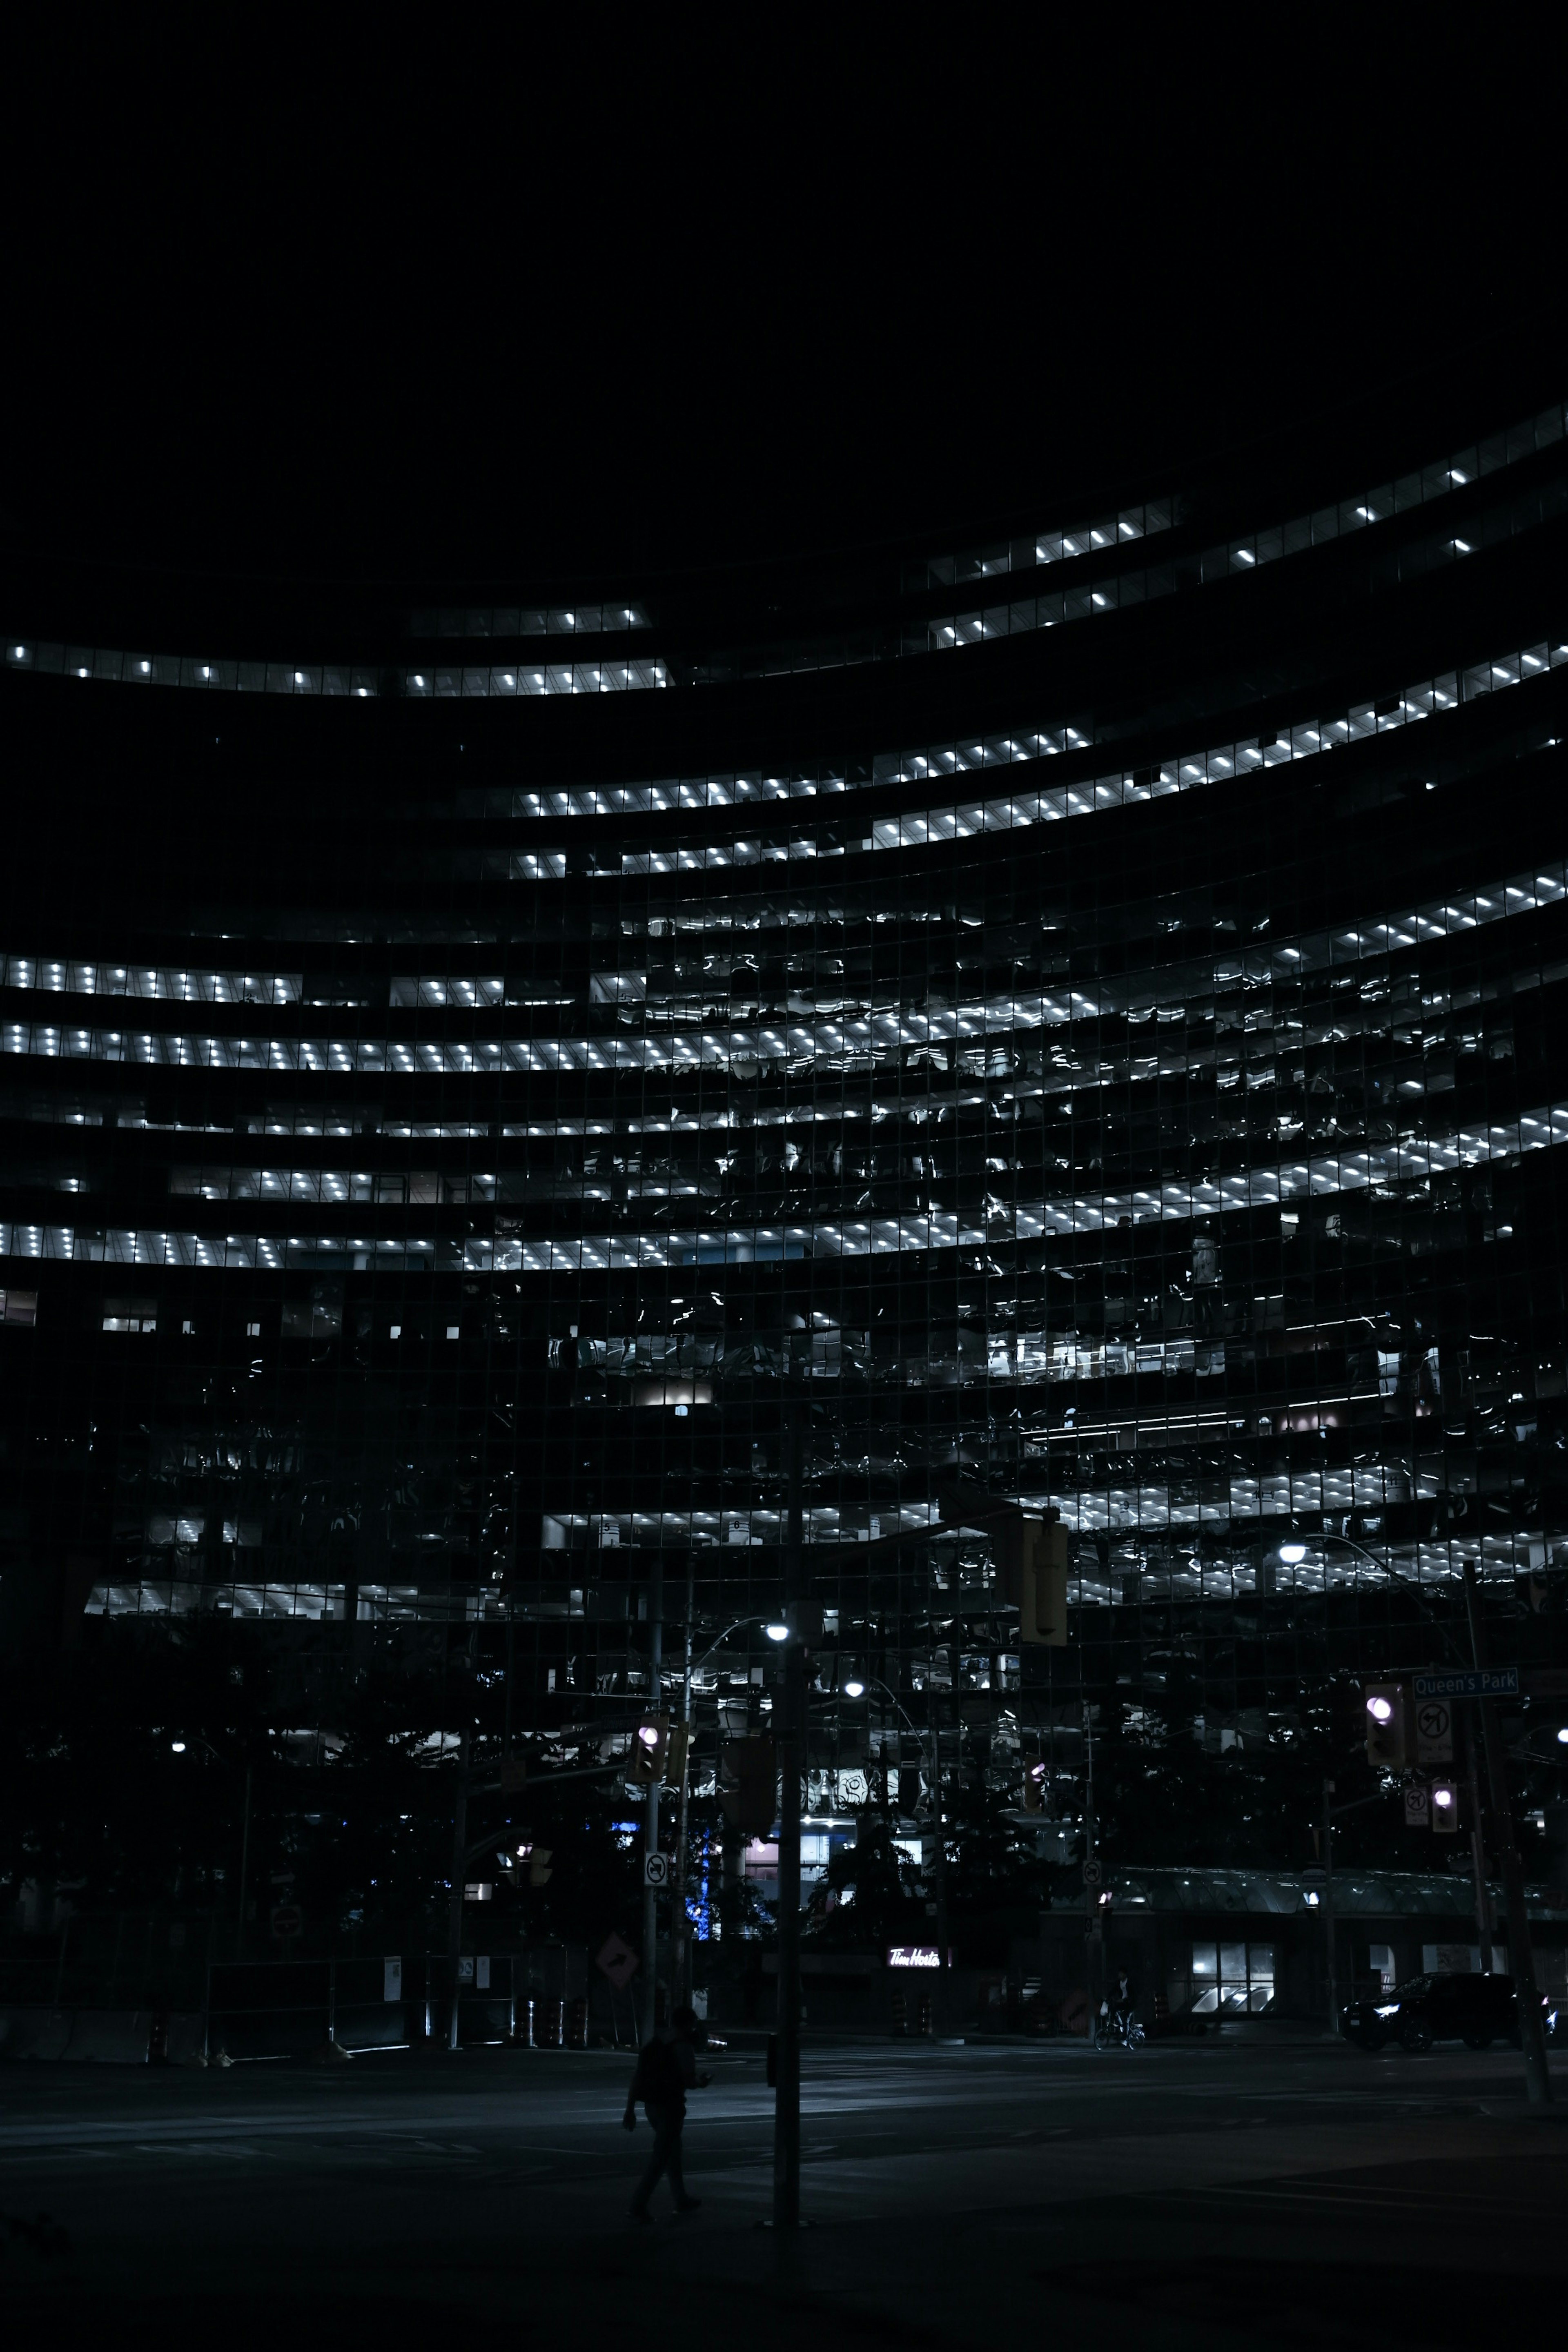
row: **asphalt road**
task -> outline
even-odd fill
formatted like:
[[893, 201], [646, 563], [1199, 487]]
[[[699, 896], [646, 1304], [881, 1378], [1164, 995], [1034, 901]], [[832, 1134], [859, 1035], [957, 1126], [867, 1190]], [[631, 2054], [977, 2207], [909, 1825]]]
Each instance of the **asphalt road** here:
[[174, 2345], [198, 2331], [220, 2346], [476, 2344], [658, 2347], [735, 2338], [755, 2352], [816, 2336], [827, 2342], [995, 2346], [1006, 2335], [1089, 2328], [1099, 2345], [1474, 2345], [1510, 2313], [1561, 2332], [1568, 2258], [1568, 2065], [1558, 2060], [1559, 2108], [1532, 2116], [1515, 2053], [1368, 2055], [1329, 2042], [1254, 2042], [1156, 2045], [1136, 2055], [1064, 2045], [807, 2045], [802, 2209], [811, 2226], [782, 2245], [771, 2231], [772, 2105], [759, 2056], [715, 2053], [687, 2126], [687, 2178], [702, 2210], [677, 2221], [660, 2187], [658, 2227], [637, 2229], [626, 2210], [649, 2138], [620, 2128], [630, 2059], [596, 2053], [467, 2051], [455, 2059], [378, 2053], [340, 2066], [256, 2065], [205, 2072], [35, 2065], [0, 2069], [0, 2209], [12, 2223], [0, 2270], [10, 2322], [104, 2334], [106, 2343]]

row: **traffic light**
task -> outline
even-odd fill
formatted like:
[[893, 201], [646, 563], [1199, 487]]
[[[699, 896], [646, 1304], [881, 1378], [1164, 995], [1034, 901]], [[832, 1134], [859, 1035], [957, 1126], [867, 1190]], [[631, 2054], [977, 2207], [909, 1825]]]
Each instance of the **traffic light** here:
[[644, 1718], [637, 1727], [632, 1744], [631, 1778], [646, 1784], [657, 1784], [663, 1779], [671, 1727], [668, 1717], [661, 1715]]
[[505, 1865], [515, 1878], [520, 1873], [521, 1864], [527, 1863], [529, 1874], [528, 1883], [531, 1887], [541, 1887], [552, 1877], [552, 1850], [544, 1848], [529, 1842], [516, 1847], [515, 1861], [510, 1854], [505, 1859]]
[[670, 1727], [664, 1765], [664, 1780], [668, 1787], [679, 1788], [683, 1780], [691, 1727], [683, 1722], [676, 1722]]
[[766, 1837], [773, 1829], [778, 1814], [777, 1763], [773, 1737], [763, 1734], [727, 1742], [720, 1753], [720, 1806], [730, 1826], [752, 1837]]
[[1367, 1683], [1363, 1687], [1365, 1717], [1365, 1750], [1368, 1762], [1379, 1769], [1402, 1770], [1406, 1763], [1405, 1696], [1403, 1685], [1393, 1682]]
[[1460, 1825], [1460, 1807], [1458, 1789], [1449, 1782], [1434, 1782], [1431, 1790], [1431, 1825], [1434, 1832], [1439, 1833], [1457, 1833]]
[[1001, 1522], [994, 1539], [1003, 1600], [1019, 1609], [1019, 1638], [1022, 1644], [1067, 1645], [1068, 1530], [1059, 1520], [1033, 1517], [1020, 1513]]
[[1037, 1812], [1044, 1811], [1045, 1784], [1047, 1768], [1044, 1761], [1036, 1761], [1026, 1768], [1024, 1785], [1024, 1811]]

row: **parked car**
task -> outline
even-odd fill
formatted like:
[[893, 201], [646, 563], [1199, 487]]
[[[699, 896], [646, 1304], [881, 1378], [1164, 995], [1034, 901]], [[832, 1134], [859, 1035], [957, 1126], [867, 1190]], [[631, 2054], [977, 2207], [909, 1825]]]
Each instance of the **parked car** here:
[[[1379, 1999], [1358, 2000], [1346, 2005], [1342, 2021], [1344, 2035], [1373, 2052], [1394, 2039], [1414, 2054], [1427, 2051], [1436, 2041], [1461, 2041], [1471, 2049], [1483, 2050], [1498, 2040], [1519, 2044], [1520, 2032], [1513, 1979], [1502, 1975], [1427, 1973], [1411, 1979]], [[1555, 2023], [1545, 1997], [1542, 1997], [1549, 2036]]]

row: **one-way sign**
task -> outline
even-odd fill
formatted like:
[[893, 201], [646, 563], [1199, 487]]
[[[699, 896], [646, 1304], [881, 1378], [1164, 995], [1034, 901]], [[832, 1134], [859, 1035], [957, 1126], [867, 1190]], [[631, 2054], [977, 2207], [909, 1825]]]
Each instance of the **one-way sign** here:
[[1519, 1695], [1519, 1670], [1515, 1665], [1475, 1670], [1461, 1670], [1418, 1674], [1413, 1677], [1416, 1698], [1500, 1697]]

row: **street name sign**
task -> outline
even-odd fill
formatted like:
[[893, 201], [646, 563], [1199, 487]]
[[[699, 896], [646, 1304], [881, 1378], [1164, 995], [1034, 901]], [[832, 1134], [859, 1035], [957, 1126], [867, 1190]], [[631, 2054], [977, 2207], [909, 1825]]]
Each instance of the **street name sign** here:
[[1519, 1693], [1519, 1670], [1513, 1666], [1416, 1674], [1412, 1680], [1416, 1699], [1440, 1699], [1460, 1697], [1493, 1697], [1514, 1696]]

